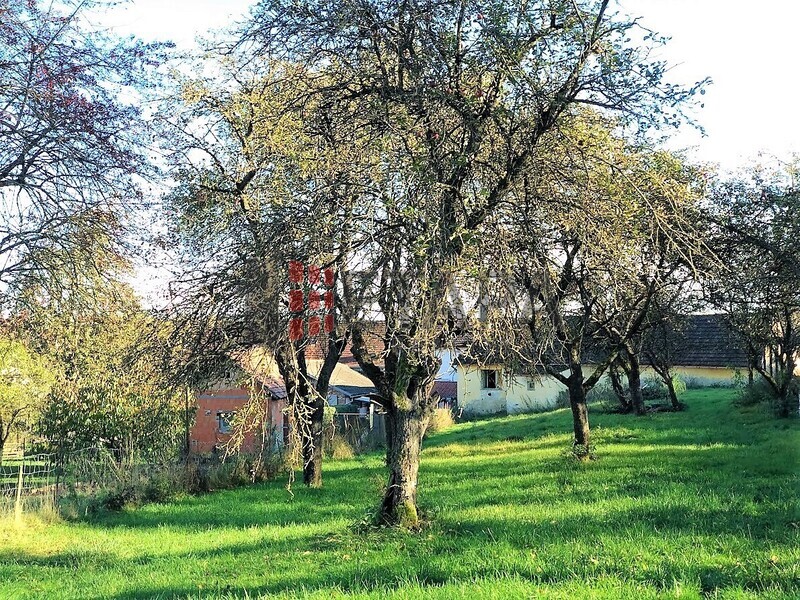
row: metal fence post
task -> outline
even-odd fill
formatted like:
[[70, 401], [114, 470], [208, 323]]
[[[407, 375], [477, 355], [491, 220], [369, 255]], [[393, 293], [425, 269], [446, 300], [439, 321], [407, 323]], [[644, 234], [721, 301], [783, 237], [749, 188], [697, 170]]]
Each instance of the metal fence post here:
[[22, 514], [22, 496], [23, 482], [24, 460], [24, 454], [19, 467], [16, 495], [15, 510], [15, 518], [17, 521], [21, 520]]

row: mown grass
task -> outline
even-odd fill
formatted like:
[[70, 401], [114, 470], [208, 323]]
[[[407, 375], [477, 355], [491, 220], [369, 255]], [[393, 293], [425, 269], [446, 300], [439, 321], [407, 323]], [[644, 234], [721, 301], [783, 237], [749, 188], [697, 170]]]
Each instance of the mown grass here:
[[800, 598], [800, 421], [776, 421], [760, 407], [733, 408], [730, 390], [696, 390], [684, 395], [689, 411], [640, 417], [593, 413], [597, 460], [582, 464], [569, 458], [570, 420], [567, 411], [494, 419], [458, 425], [429, 439], [423, 455], [419, 494], [430, 525], [418, 533], [379, 530], [360, 525], [377, 499], [384, 477], [380, 455], [327, 463], [324, 490], [285, 489], [285, 480], [102, 516], [90, 522], [44, 524], [31, 519], [19, 530], [8, 522], [0, 534], [0, 597], [22, 598], [338, 598]]

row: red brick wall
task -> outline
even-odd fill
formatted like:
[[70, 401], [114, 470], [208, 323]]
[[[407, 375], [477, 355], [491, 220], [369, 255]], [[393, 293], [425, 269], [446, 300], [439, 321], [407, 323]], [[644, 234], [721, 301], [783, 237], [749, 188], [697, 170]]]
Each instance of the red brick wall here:
[[[212, 452], [215, 447], [221, 448], [230, 439], [231, 435], [219, 431], [218, 412], [238, 412], [248, 401], [250, 392], [248, 388], [227, 388], [204, 391], [196, 395], [197, 409], [194, 424], [190, 432], [190, 448], [193, 453], [203, 453]], [[278, 439], [282, 441], [282, 430], [285, 416], [282, 411], [285, 405], [285, 401], [269, 400], [269, 407], [266, 422], [268, 428], [275, 427]], [[242, 451], [249, 452], [258, 449], [261, 444], [261, 432], [248, 432], [243, 440]]]

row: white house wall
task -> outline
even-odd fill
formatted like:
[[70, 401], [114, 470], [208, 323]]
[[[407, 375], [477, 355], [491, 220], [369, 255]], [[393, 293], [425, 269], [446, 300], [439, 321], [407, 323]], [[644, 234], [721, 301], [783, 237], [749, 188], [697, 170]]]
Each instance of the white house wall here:
[[459, 366], [457, 370], [458, 380], [457, 392], [458, 396], [458, 405], [466, 414], [481, 415], [505, 412], [512, 414], [544, 410], [554, 407], [559, 393], [566, 388], [551, 376], [534, 376], [534, 388], [529, 390], [528, 383], [529, 377], [521, 375], [507, 376], [498, 367], [494, 369], [499, 371], [499, 387], [487, 389], [482, 387], [482, 368], [475, 366]]
[[[458, 405], [465, 414], [480, 415], [494, 414], [504, 412], [514, 414], [540, 411], [555, 407], [559, 394], [566, 390], [565, 386], [550, 375], [533, 375], [533, 390], [528, 387], [529, 376], [521, 375], [508, 376], [499, 365], [479, 367], [471, 365], [456, 367]], [[689, 367], [675, 367], [675, 374], [691, 385], [700, 386], [730, 386], [734, 384], [735, 369], [720, 367]], [[499, 388], [483, 389], [481, 372], [485, 368], [499, 371]], [[642, 378], [644, 384], [657, 377], [651, 368], [642, 366]], [[609, 385], [607, 374], [604, 374], [597, 386]], [[584, 373], [587, 377], [593, 370], [593, 365], [584, 365]]]
[[[515, 414], [541, 411], [554, 408], [559, 394], [567, 388], [552, 376], [546, 375], [532, 377], [522, 376], [514, 376], [507, 392], [506, 403], [506, 411], [510, 414]], [[533, 390], [529, 389], [529, 381], [533, 382]]]

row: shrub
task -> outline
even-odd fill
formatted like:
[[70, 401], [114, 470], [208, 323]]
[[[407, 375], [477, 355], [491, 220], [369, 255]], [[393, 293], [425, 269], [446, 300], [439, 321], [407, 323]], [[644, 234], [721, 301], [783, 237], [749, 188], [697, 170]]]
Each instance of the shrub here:
[[746, 386], [741, 389], [735, 401], [740, 406], [751, 406], [761, 404], [771, 403], [775, 401], [775, 395], [772, 389], [763, 379], [759, 378], [750, 386]]
[[[605, 382], [597, 385], [587, 393], [587, 402], [600, 404], [602, 408], [603, 412], [612, 413], [620, 412], [620, 402], [614, 391], [610, 384]], [[568, 394], [565, 400], [566, 404], [563, 407], [569, 407]], [[558, 402], [557, 400], [557, 406], [562, 407]]]
[[568, 408], [571, 406], [570, 401], [569, 394], [568, 390], [564, 389], [558, 392], [555, 403], [555, 408], [559, 409], [562, 408]]
[[669, 395], [665, 384], [661, 379], [653, 378], [647, 378], [642, 381], [642, 397], [644, 401], [649, 401], [666, 398]]
[[354, 458], [355, 453], [351, 445], [340, 434], [335, 434], [331, 437], [329, 448], [327, 452], [331, 458], [337, 460]]
[[108, 490], [100, 493], [96, 498], [95, 503], [89, 503], [90, 512], [97, 512], [97, 508], [101, 507], [106, 510], [119, 511], [133, 502], [135, 495], [135, 491], [130, 487], [126, 486], [112, 490]]
[[602, 380], [601, 382], [595, 385], [592, 389], [587, 392], [587, 401], [593, 402], [598, 401], [603, 401], [613, 399], [617, 399], [610, 384]]
[[186, 490], [191, 493], [199, 493], [222, 489], [227, 489], [271, 479], [275, 477], [286, 468], [286, 459], [281, 452], [276, 449], [266, 449], [260, 454], [248, 454], [240, 453], [226, 457], [221, 457], [217, 455], [205, 455], [192, 458], [186, 468], [187, 476]]
[[[753, 384], [742, 389], [734, 402], [739, 406], [752, 406], [762, 404], [770, 407], [778, 416], [785, 416], [785, 409], [780, 398], [776, 394], [773, 389], [763, 378], [759, 377]], [[798, 390], [798, 385], [796, 381], [791, 384], [788, 394], [791, 399], [797, 398]]]
[[178, 464], [166, 466], [140, 465], [130, 465], [118, 468], [117, 481], [91, 487], [78, 485], [62, 498], [59, 507], [61, 513], [67, 518], [75, 518], [96, 514], [103, 511], [119, 511], [125, 508], [151, 503], [161, 503], [171, 501], [186, 491], [188, 478], [184, 467]]
[[455, 421], [452, 410], [448, 408], [436, 408], [432, 416], [429, 421], [424, 434], [424, 437], [437, 432], [442, 431], [454, 425]]
[[675, 375], [673, 378], [673, 387], [676, 393], [676, 395], [680, 395], [686, 392], [688, 388], [688, 383], [680, 376]]

